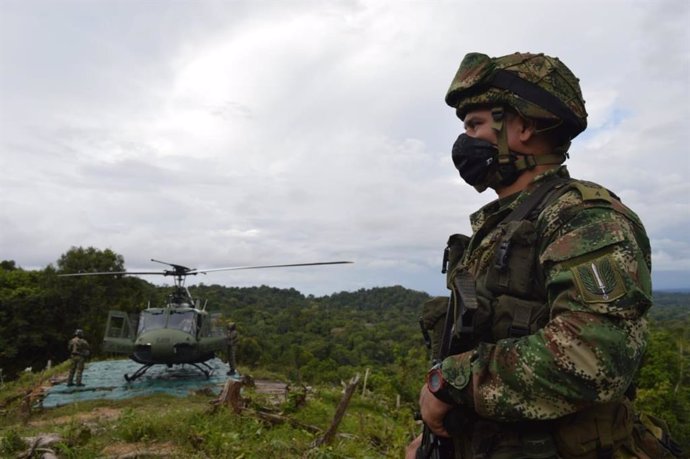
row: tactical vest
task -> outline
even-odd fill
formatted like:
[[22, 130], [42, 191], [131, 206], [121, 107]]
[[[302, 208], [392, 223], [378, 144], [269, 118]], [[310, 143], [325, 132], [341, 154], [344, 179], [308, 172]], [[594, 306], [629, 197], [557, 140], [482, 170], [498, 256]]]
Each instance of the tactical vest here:
[[498, 213], [496, 225], [484, 224], [472, 238], [461, 235], [451, 235], [445, 255], [448, 267], [447, 286], [453, 293], [455, 322], [453, 326], [453, 340], [450, 349], [446, 349], [446, 355], [462, 352], [473, 348], [480, 342], [494, 343], [503, 338], [516, 338], [532, 334], [543, 327], [550, 320], [542, 268], [538, 259], [538, 236], [535, 223], [542, 210], [561, 195], [577, 186], [579, 182], [567, 178], [553, 177], [536, 188], [519, 204], [513, 209]]
[[[424, 325], [432, 332], [433, 356], [457, 354], [474, 348], [480, 342], [494, 343], [505, 338], [517, 338], [532, 334], [544, 327], [550, 318], [543, 270], [539, 262], [537, 220], [542, 211], [567, 191], [578, 190], [583, 201], [594, 199], [612, 202], [616, 197], [600, 186], [563, 177], [551, 177], [538, 186], [516, 207], [499, 214], [497, 222], [486, 222], [471, 238], [461, 235], [451, 235], [444, 257], [444, 270], [448, 266], [447, 284], [455, 301], [446, 309], [453, 311], [452, 341], [444, 343], [438, 333], [444, 329], [437, 324], [446, 320], [446, 313], [440, 314], [442, 300], [436, 297], [425, 306], [425, 310], [435, 312], [426, 316]], [[559, 458], [596, 459], [643, 458], [651, 457], [638, 449], [633, 439], [634, 413], [630, 400], [626, 398], [622, 401], [599, 405], [555, 420], [502, 423], [476, 418], [466, 423], [461, 432], [453, 435], [456, 459], [542, 459]], [[669, 454], [657, 457], [674, 457]]]

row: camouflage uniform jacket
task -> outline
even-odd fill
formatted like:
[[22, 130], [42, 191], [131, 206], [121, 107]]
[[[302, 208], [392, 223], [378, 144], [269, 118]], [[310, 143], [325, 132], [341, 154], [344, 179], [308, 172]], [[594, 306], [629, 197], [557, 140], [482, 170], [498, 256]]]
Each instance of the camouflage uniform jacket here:
[[227, 336], [228, 334], [228, 344], [232, 346], [236, 346], [238, 344], [239, 340], [239, 335], [236, 329], [231, 329], [233, 330], [228, 331]]
[[[475, 281], [478, 305], [476, 322], [480, 334], [470, 351], [450, 356], [442, 362], [442, 373], [451, 386], [451, 395], [459, 404], [471, 407], [480, 417], [497, 421], [541, 420], [558, 418], [581, 410], [594, 403], [620, 400], [631, 382], [646, 346], [646, 312], [651, 305], [651, 256], [648, 238], [638, 217], [605, 189], [589, 182], [573, 181], [564, 193], [547, 203], [533, 223], [536, 230], [530, 245], [532, 252], [526, 284], [514, 291], [502, 291], [487, 280], [496, 256], [496, 246], [501, 240], [500, 222], [544, 179], [555, 174], [568, 179], [567, 169], [562, 166], [538, 176], [530, 187], [512, 199], [494, 201], [470, 216], [474, 235], [458, 266], [470, 273]], [[544, 305], [538, 317], [532, 319], [529, 333], [513, 338], [500, 324], [500, 317], [504, 308], [537, 303]]]
[[78, 356], [87, 357], [90, 352], [90, 347], [88, 343], [85, 339], [75, 336], [69, 341], [68, 345], [68, 349], [71, 356]]

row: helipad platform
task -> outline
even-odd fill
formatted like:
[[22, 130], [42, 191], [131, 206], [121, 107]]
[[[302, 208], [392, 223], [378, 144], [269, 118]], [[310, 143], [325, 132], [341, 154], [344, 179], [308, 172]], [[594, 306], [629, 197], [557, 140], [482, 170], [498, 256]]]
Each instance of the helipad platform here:
[[87, 362], [83, 374], [83, 387], [67, 386], [64, 382], [47, 388], [42, 403], [42, 407], [55, 407], [86, 400], [103, 399], [116, 400], [158, 393], [165, 393], [177, 396], [185, 396], [192, 392], [203, 390], [209, 390], [215, 394], [219, 394], [228, 378], [226, 374], [228, 366], [218, 358], [206, 362], [213, 370], [208, 380], [198, 369], [191, 365], [178, 365], [168, 368], [164, 365], [154, 365], [141, 377], [131, 382], [125, 381], [124, 374], [133, 374], [141, 365], [128, 359]]

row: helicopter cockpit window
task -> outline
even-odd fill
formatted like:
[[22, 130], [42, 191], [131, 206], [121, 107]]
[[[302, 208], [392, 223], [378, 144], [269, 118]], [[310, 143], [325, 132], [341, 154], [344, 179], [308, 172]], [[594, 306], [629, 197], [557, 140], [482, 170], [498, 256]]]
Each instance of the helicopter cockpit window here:
[[181, 330], [192, 334], [196, 333], [196, 313], [193, 311], [179, 311], [171, 310], [170, 315], [168, 321], [168, 328]]
[[163, 328], [165, 327], [165, 316], [163, 311], [142, 311], [139, 322], [138, 331], [138, 335], [146, 331]]

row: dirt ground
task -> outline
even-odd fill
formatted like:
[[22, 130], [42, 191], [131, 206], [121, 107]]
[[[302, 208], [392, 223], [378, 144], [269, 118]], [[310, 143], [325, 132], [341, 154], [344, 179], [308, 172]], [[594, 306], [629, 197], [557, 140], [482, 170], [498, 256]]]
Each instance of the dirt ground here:
[[182, 457], [181, 453], [177, 450], [173, 444], [169, 443], [157, 443], [153, 444], [135, 443], [119, 443], [109, 445], [102, 450], [103, 457], [110, 459], [147, 458], [145, 457], [164, 457], [169, 458]]
[[76, 420], [81, 423], [88, 425], [96, 424], [105, 421], [111, 421], [118, 418], [122, 410], [120, 409], [101, 407], [103, 408], [96, 408], [90, 412], [80, 413], [74, 415], [64, 416], [47, 420], [30, 421], [29, 424], [34, 427], [41, 427], [46, 425], [51, 426], [67, 424]]

